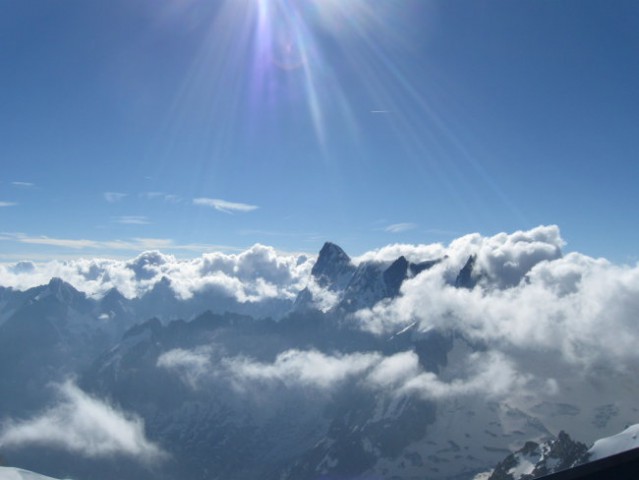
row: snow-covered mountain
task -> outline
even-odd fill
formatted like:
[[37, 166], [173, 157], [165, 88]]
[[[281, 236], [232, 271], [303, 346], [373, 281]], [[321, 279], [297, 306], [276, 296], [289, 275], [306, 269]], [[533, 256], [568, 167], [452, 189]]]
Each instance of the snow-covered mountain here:
[[588, 451], [588, 461], [596, 460], [610, 456], [639, 447], [639, 424], [635, 424], [630, 426], [623, 431], [615, 435], [597, 440]]
[[[296, 309], [319, 308], [326, 310], [331, 309], [346, 312], [352, 312], [365, 308], [369, 308], [384, 299], [397, 297], [404, 281], [439, 263], [441, 259], [426, 260], [418, 263], [411, 263], [403, 255], [391, 261], [363, 261], [355, 265], [349, 256], [337, 245], [327, 241], [322, 248], [311, 272], [311, 281], [323, 291], [307, 287], [299, 294], [295, 305]], [[313, 296], [327, 297], [327, 290], [331, 301], [327, 308], [322, 308], [322, 301]]]
[[475, 477], [476, 480], [531, 480], [542, 476], [561, 471], [596, 460], [604, 458], [639, 447], [639, 424], [630, 426], [622, 432], [612, 436], [596, 440], [589, 449], [585, 444], [573, 440], [567, 433], [561, 431], [557, 437], [542, 443], [528, 442], [520, 449], [509, 455], [505, 459], [498, 463], [492, 471], [480, 474]]
[[529, 441], [522, 448], [507, 456], [504, 460], [497, 464], [494, 470], [489, 474], [482, 475], [489, 480], [529, 480], [570, 468], [581, 464], [588, 460], [587, 446], [571, 439], [569, 435], [562, 431], [556, 438], [540, 443]]

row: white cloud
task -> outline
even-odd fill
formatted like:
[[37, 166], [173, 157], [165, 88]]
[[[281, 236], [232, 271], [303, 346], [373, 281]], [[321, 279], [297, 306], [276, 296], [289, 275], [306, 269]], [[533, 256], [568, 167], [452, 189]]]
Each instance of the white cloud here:
[[484, 398], [493, 399], [502, 398], [510, 394], [518, 393], [527, 386], [531, 379], [530, 375], [519, 372], [514, 363], [499, 352], [476, 352], [469, 355], [463, 368], [463, 376], [446, 381], [432, 372], [423, 372], [407, 380], [400, 388], [400, 392], [415, 393], [424, 398], [439, 400], [454, 397], [479, 395]]
[[377, 353], [359, 353], [330, 356], [315, 350], [304, 351], [296, 350], [289, 350], [278, 355], [273, 363], [263, 363], [245, 358], [233, 358], [224, 360], [225, 367], [241, 382], [280, 382], [288, 386], [295, 386], [316, 387], [322, 389], [329, 389], [352, 377], [360, 375], [368, 370], [374, 365], [380, 362], [382, 356]]
[[374, 387], [389, 389], [395, 394], [416, 394], [425, 399], [437, 400], [470, 395], [480, 395], [485, 398], [503, 398], [513, 390], [525, 388], [531, 379], [530, 376], [519, 373], [512, 361], [499, 352], [472, 352], [458, 365], [454, 365], [452, 373], [445, 370], [438, 375], [434, 373], [425, 371], [419, 365], [419, 358], [415, 352], [407, 351], [384, 358], [370, 373], [366, 379], [367, 383]]
[[44, 245], [77, 249], [93, 248], [97, 248], [100, 246], [100, 242], [84, 239], [71, 239], [53, 238], [45, 236], [34, 237], [23, 235], [16, 235], [16, 239], [21, 243], [39, 245]]
[[126, 455], [145, 463], [151, 463], [165, 458], [166, 454], [156, 445], [147, 439], [144, 432], [144, 424], [139, 417], [122, 411], [87, 394], [70, 382], [58, 386], [59, 398], [58, 404], [27, 420], [5, 422], [0, 433], [0, 444], [12, 447], [22, 447], [32, 445], [44, 445], [62, 449], [90, 458]]
[[116, 217], [116, 222], [121, 224], [132, 225], [146, 225], [151, 224], [149, 220], [146, 216], [128, 215], [124, 216]]
[[120, 201], [129, 195], [125, 193], [115, 192], [105, 192], [103, 195], [106, 201], [110, 203], [115, 203]]
[[13, 181], [15, 182], [12, 182], [12, 185], [19, 187], [21, 187], [30, 188], [35, 186], [35, 184], [30, 182], [17, 181]]
[[404, 244], [391, 244], [384, 247], [364, 253], [363, 255], [353, 258], [353, 263], [358, 264], [365, 262], [380, 262], [382, 263], [391, 262], [403, 255], [409, 262], [417, 263], [442, 258], [446, 253], [446, 247], [441, 244], [418, 245]]
[[[556, 227], [541, 227], [530, 231], [485, 238], [478, 235], [470, 235], [454, 241], [446, 250], [447, 259], [431, 269], [406, 282], [399, 298], [378, 304], [372, 309], [358, 312], [357, 316], [363, 328], [378, 332], [394, 332], [416, 321], [422, 332], [433, 328], [454, 329], [477, 341], [485, 342], [503, 352], [530, 351], [553, 353], [561, 361], [580, 366], [612, 365], [618, 369], [629, 369], [639, 361], [639, 331], [636, 326], [639, 310], [639, 267], [615, 266], [604, 260], [596, 260], [577, 253], [561, 256], [560, 247], [563, 243]], [[477, 256], [476, 265], [479, 285], [473, 290], [453, 287], [455, 277], [471, 253]]]
[[[456, 239], [448, 245], [391, 245], [365, 254], [353, 261], [391, 261], [402, 255], [415, 262], [439, 258], [443, 261], [404, 283], [400, 297], [392, 301], [385, 300], [371, 309], [358, 312], [356, 318], [363, 328], [379, 333], [394, 333], [414, 322], [422, 332], [434, 328], [455, 329], [518, 362], [521, 355], [513, 357], [514, 350], [544, 352], [573, 365], [592, 366], [605, 364], [628, 370], [639, 361], [639, 330], [635, 327], [639, 312], [639, 266], [621, 266], [575, 253], [561, 256], [562, 240], [557, 227], [549, 226], [522, 232], [485, 237], [475, 234]], [[99, 296], [115, 286], [127, 297], [140, 296], [166, 276], [178, 297], [187, 298], [198, 292], [221, 292], [241, 302], [250, 302], [273, 298], [292, 300], [307, 285], [318, 299], [320, 293], [309, 278], [315, 257], [286, 253], [259, 244], [239, 253], [206, 253], [197, 258], [184, 260], [156, 251], [146, 252], [130, 260], [82, 259], [36, 263], [0, 264], [0, 285], [23, 289], [45, 284], [54, 276], [64, 279], [80, 290]], [[4, 234], [2, 239], [79, 249], [111, 248], [119, 250], [151, 248], [183, 248], [166, 239], [138, 239], [108, 242], [33, 237], [17, 234]], [[478, 286], [471, 290], [454, 287], [455, 279], [471, 254], [476, 256], [475, 271]], [[334, 296], [323, 298], [326, 309], [335, 303]]]
[[219, 199], [203, 198], [197, 198], [192, 201], [195, 205], [211, 207], [219, 211], [226, 213], [230, 213], [239, 212], [244, 213], [253, 211], [259, 208], [258, 206], [247, 204], [241, 203], [231, 202], [224, 200]]
[[15, 241], [21, 243], [35, 245], [42, 245], [74, 249], [98, 249], [119, 250], [138, 251], [156, 248], [180, 248], [180, 246], [174, 245], [172, 240], [168, 239], [134, 238], [128, 241], [115, 240], [105, 241], [101, 240], [79, 239], [58, 238], [46, 236], [34, 236], [17, 233], [4, 233], [0, 240], [9, 241]]
[[177, 372], [185, 383], [194, 389], [197, 388], [200, 379], [206, 375], [211, 369], [211, 362], [210, 358], [211, 352], [211, 347], [205, 346], [192, 350], [174, 349], [164, 353], [158, 358], [157, 365], [158, 367]]
[[[43, 245], [78, 250], [88, 249], [104, 251], [120, 251], [139, 252], [154, 249], [162, 249], [174, 251], [185, 251], [200, 252], [214, 250], [236, 250], [235, 248], [221, 245], [195, 244], [176, 244], [172, 239], [156, 238], [135, 237], [127, 240], [105, 240], [75, 239], [28, 235], [21, 233], [9, 233], [5, 232], [0, 235], [0, 241], [10, 241], [33, 245]], [[50, 254], [47, 258], [51, 258]]]
[[355, 385], [393, 395], [417, 395], [423, 399], [444, 400], [453, 397], [480, 395], [485, 398], [498, 399], [505, 397], [515, 390], [519, 393], [525, 389], [532, 380], [532, 376], [518, 372], [514, 363], [500, 352], [471, 352], [463, 362], [450, 371], [444, 371], [438, 375], [423, 369], [415, 352], [407, 351], [385, 356], [378, 352], [360, 352], [345, 354], [336, 353], [328, 354], [315, 350], [287, 350], [277, 355], [273, 362], [262, 362], [246, 357], [222, 357], [212, 360], [212, 346], [203, 346], [192, 350], [175, 349], [165, 353], [158, 359], [157, 366], [174, 372], [189, 386], [197, 388], [207, 382], [226, 379], [239, 390], [269, 387], [312, 388], [320, 392], [328, 392], [344, 384]]
[[[418, 336], [432, 330], [453, 331], [486, 351], [468, 351], [448, 363], [459, 365], [457, 369], [444, 368], [437, 374], [423, 370], [416, 352], [408, 351], [385, 357], [379, 352], [331, 354], [310, 350], [288, 350], [269, 362], [242, 357], [222, 357], [220, 352], [205, 348], [169, 351], [159, 358], [157, 366], [173, 372], [194, 389], [209, 381], [230, 381], [243, 388], [283, 386], [325, 391], [344, 385], [357, 385], [391, 394], [416, 395], [429, 400], [445, 401], [464, 395], [498, 400], [532, 392], [534, 398], [556, 396], [553, 401], [563, 402], [581, 395], [580, 384], [591, 385], [592, 403], [619, 396], [621, 384], [627, 397], [638, 389], [635, 372], [639, 361], [639, 266], [622, 266], [576, 253], [561, 254], [563, 243], [558, 227], [546, 226], [523, 232], [486, 237], [476, 234], [463, 236], [446, 245], [390, 245], [354, 259], [355, 263], [366, 261], [389, 262], [404, 254], [412, 263], [442, 258], [441, 262], [404, 283], [399, 298], [383, 301], [371, 309], [358, 312], [355, 317], [361, 328], [388, 336], [414, 323], [408, 334]], [[239, 253], [206, 253], [195, 259], [182, 260], [158, 251], [146, 252], [130, 260], [85, 259], [53, 262], [0, 265], [0, 284], [22, 289], [48, 282], [52, 276], [61, 277], [81, 290], [100, 295], [115, 286], [129, 298], [144, 293], [166, 276], [177, 294], [185, 299], [197, 292], [224, 292], [242, 302], [276, 298], [293, 299], [303, 287], [316, 288], [309, 279], [314, 257], [285, 253], [259, 244]], [[470, 289], [454, 287], [456, 277], [471, 255], [475, 256], [476, 288]], [[162, 240], [137, 239], [162, 248]], [[602, 373], [625, 381], [604, 380]], [[325, 297], [325, 305], [331, 305], [336, 298]], [[607, 385], [616, 386], [598, 394]]]
[[402, 386], [409, 380], [420, 374], [420, 369], [418, 356], [412, 351], [407, 351], [383, 358], [368, 375], [368, 382], [376, 386], [386, 388], [390, 387], [394, 389]]
[[0, 201], [0, 208], [5, 207], [9, 207], [18, 205], [16, 202]]
[[181, 201], [180, 196], [173, 194], [167, 194], [163, 192], [144, 192], [139, 194], [139, 197], [144, 198], [148, 200], [162, 200], [168, 203], [177, 203]]
[[[178, 297], [187, 298], [200, 291], [219, 291], [242, 302], [258, 301], [268, 298], [294, 299], [297, 294], [306, 284], [314, 259], [305, 255], [279, 252], [270, 247], [256, 245], [239, 254], [208, 253], [196, 258], [183, 260], [156, 250], [147, 251], [129, 260], [121, 260], [94, 258], [31, 263], [0, 264], [0, 285], [22, 290], [47, 283], [53, 277], [58, 277], [70, 283], [76, 288], [89, 294], [98, 296], [115, 287], [123, 294], [130, 298], [142, 295], [163, 278], [168, 278]], [[106, 248], [121, 250], [152, 248], [181, 248], [169, 240], [137, 238], [130, 242], [67, 242], [59, 239], [20, 237], [24, 241], [40, 241], [44, 244], [81, 248]]]
[[385, 229], [385, 231], [391, 233], [402, 233], [408, 231], [413, 230], [417, 228], [417, 224], [413, 223], [396, 223], [398, 224], [394, 224], [388, 225]]

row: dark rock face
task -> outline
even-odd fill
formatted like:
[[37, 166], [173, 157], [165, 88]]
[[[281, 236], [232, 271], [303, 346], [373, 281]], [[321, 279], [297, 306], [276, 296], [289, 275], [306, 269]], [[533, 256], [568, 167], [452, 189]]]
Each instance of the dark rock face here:
[[473, 273], [477, 257], [475, 255], [471, 255], [462, 269], [459, 273], [455, 281], [455, 286], [458, 288], [462, 288], [471, 289], [475, 287], [477, 280], [474, 276]]
[[410, 264], [409, 263], [404, 256], [401, 256], [386, 269], [383, 273], [383, 280], [386, 287], [386, 294], [391, 297], [395, 297], [399, 294], [400, 288], [405, 279], [408, 277]]
[[330, 242], [326, 242], [320, 251], [318, 258], [311, 272], [312, 275], [320, 286], [334, 290], [344, 288], [355, 271], [355, 267], [352, 263], [350, 257], [338, 246]]
[[[338, 301], [335, 310], [343, 312], [351, 312], [364, 308], [369, 308], [383, 299], [397, 297], [400, 293], [401, 287], [404, 281], [436, 265], [442, 259], [437, 259], [414, 264], [409, 262], [405, 257], [401, 256], [391, 263], [385, 262], [364, 262], [355, 267], [349, 256], [337, 245], [327, 242], [322, 248], [311, 273], [318, 285], [338, 294]], [[313, 295], [308, 289], [304, 289], [298, 296], [293, 310], [301, 311], [313, 308]]]

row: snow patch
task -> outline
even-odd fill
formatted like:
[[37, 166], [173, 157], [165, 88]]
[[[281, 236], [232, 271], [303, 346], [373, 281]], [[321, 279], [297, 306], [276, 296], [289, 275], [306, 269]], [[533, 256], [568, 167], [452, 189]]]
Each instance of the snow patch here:
[[622, 432], [616, 435], [598, 440], [594, 443], [593, 447], [589, 450], [591, 460], [595, 460], [603, 458], [636, 448], [639, 448], [639, 424], [636, 424], [629, 427]]
[[0, 467], [0, 480], [55, 480], [54, 478], [38, 474], [25, 470], [16, 468], [8, 467]]

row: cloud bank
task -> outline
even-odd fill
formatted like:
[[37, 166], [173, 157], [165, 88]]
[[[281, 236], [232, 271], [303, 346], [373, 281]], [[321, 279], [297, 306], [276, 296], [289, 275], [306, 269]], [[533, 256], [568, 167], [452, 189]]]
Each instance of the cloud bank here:
[[497, 352], [474, 353], [453, 371], [444, 372], [440, 375], [425, 371], [419, 364], [419, 358], [415, 352], [407, 351], [387, 356], [379, 352], [361, 352], [346, 354], [335, 353], [329, 354], [314, 350], [287, 350], [277, 355], [273, 362], [260, 362], [248, 357], [218, 357], [210, 347], [199, 347], [192, 350], [175, 349], [160, 355], [156, 366], [170, 371], [192, 388], [197, 388], [223, 380], [229, 381], [233, 387], [242, 391], [266, 388], [311, 389], [319, 393], [330, 392], [343, 384], [358, 385], [373, 392], [384, 392], [393, 395], [415, 395], [428, 400], [439, 400], [470, 395], [481, 395], [487, 398], [503, 398], [516, 389], [525, 389], [533, 379], [529, 376], [519, 373], [509, 359]]
[[[416, 331], [426, 331], [434, 328], [460, 331], [472, 341], [484, 342], [507, 357], [514, 351], [545, 352], [573, 365], [589, 366], [612, 365], [619, 370], [630, 369], [639, 363], [639, 328], [639, 266], [623, 266], [577, 253], [562, 254], [564, 243], [557, 226], [543, 226], [529, 230], [487, 237], [476, 234], [460, 237], [449, 244], [415, 245], [393, 244], [355, 258], [353, 262], [390, 262], [402, 255], [414, 263], [437, 259], [442, 261], [403, 283], [399, 298], [380, 302], [372, 308], [355, 313], [355, 320], [359, 327], [379, 334], [392, 334], [414, 323]], [[130, 260], [86, 259], [41, 263], [24, 262], [0, 265], [0, 285], [22, 290], [47, 283], [51, 277], [59, 277], [91, 295], [99, 296], [114, 287], [130, 298], [142, 295], [165, 277], [179, 298], [189, 298], [196, 293], [207, 291], [221, 292], [241, 302], [251, 302], [272, 298], [293, 300], [304, 287], [312, 288], [314, 297], [323, 298], [319, 289], [310, 279], [310, 272], [315, 259], [304, 255], [283, 253], [259, 244], [241, 253], [208, 253], [194, 259], [181, 260], [157, 251], [145, 252]], [[456, 288], [456, 279], [471, 257], [475, 260], [468, 275], [474, 288]], [[328, 291], [326, 305], [335, 304]]]
[[[421, 332], [434, 328], [456, 330], [473, 340], [497, 347], [503, 352], [518, 351], [552, 352], [560, 359], [571, 364], [592, 367], [603, 364], [625, 370], [639, 363], [639, 331], [636, 327], [639, 316], [639, 266], [617, 266], [603, 259], [595, 259], [575, 252], [562, 256], [561, 249], [564, 243], [556, 227], [540, 227], [531, 231], [497, 235], [489, 238], [471, 235], [456, 240], [439, 252], [446, 260], [403, 284], [400, 297], [392, 301], [381, 302], [371, 309], [358, 312], [356, 318], [362, 328], [381, 334], [395, 332], [414, 323]], [[475, 258], [472, 275], [477, 285], [472, 289], [454, 287], [456, 277], [471, 255]], [[388, 247], [396, 254], [403, 249], [414, 256], [419, 247]], [[381, 258], [386, 254], [381, 250], [373, 255]]]
[[86, 394], [70, 381], [58, 386], [59, 399], [57, 405], [28, 420], [18, 421], [5, 421], [0, 432], [0, 445], [7, 447], [20, 447], [32, 445], [42, 445], [59, 448], [88, 458], [107, 457], [126, 455], [145, 463], [151, 463], [165, 458], [166, 454], [156, 445], [145, 437], [143, 421], [137, 416], [123, 412], [101, 401]]
[[73, 285], [76, 289], [98, 297], [115, 287], [124, 295], [130, 298], [141, 296], [164, 278], [168, 279], [177, 297], [189, 298], [195, 293], [208, 289], [221, 292], [242, 302], [257, 301], [270, 298], [293, 299], [304, 286], [310, 274], [314, 258], [298, 254], [281, 253], [272, 248], [258, 244], [239, 254], [208, 253], [194, 259], [184, 260], [156, 251], [145, 252], [130, 260], [92, 259], [81, 259], [41, 263], [23, 262], [12, 264], [0, 264], [0, 285], [21, 290], [48, 283], [52, 277], [58, 277]]

